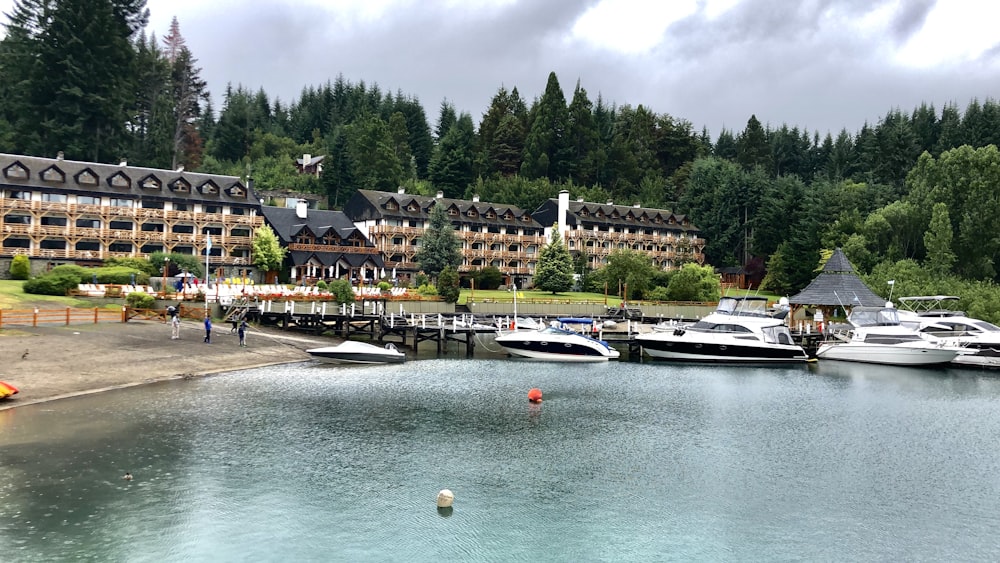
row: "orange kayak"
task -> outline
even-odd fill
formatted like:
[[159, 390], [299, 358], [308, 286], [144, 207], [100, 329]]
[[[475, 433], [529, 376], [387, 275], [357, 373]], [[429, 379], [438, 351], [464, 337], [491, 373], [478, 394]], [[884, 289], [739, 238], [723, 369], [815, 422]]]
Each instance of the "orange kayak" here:
[[0, 381], [0, 399], [6, 398], [18, 393], [18, 389], [12, 385], [2, 381]]

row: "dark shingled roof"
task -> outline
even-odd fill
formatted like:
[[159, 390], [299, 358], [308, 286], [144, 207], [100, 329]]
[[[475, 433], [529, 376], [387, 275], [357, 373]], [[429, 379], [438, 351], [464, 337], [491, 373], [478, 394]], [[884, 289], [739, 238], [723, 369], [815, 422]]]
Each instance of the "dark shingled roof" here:
[[857, 276], [853, 267], [842, 251], [838, 247], [824, 266], [823, 271], [805, 288], [799, 293], [788, 300], [791, 305], [841, 306], [848, 307], [861, 305], [866, 306], [884, 306], [886, 300], [872, 291]]

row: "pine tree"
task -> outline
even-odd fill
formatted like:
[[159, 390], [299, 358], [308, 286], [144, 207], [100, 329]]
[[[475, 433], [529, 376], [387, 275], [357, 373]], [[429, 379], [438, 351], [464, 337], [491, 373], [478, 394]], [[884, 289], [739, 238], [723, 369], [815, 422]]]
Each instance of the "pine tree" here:
[[446, 197], [457, 198], [462, 197], [466, 189], [474, 181], [473, 166], [475, 155], [475, 136], [471, 116], [463, 112], [458, 119], [440, 141], [436, 151], [429, 166], [429, 177], [434, 186], [443, 191]]
[[573, 263], [572, 258], [561, 239], [557, 226], [553, 225], [551, 242], [542, 248], [536, 266], [533, 279], [534, 287], [542, 291], [548, 291], [554, 294], [571, 290], [573, 286]]
[[554, 181], [567, 178], [569, 172], [570, 150], [566, 139], [569, 117], [565, 97], [554, 72], [550, 72], [542, 98], [532, 108], [533, 119], [526, 138], [522, 173], [530, 179], [546, 177]]
[[422, 271], [433, 278], [435, 278], [448, 267], [458, 268], [462, 261], [462, 256], [460, 252], [460, 242], [455, 233], [446, 211], [442, 205], [436, 203], [431, 209], [429, 215], [429, 224], [421, 237], [419, 249], [415, 257]]
[[956, 259], [955, 255], [951, 248], [953, 234], [947, 206], [943, 203], [936, 203], [933, 208], [931, 220], [928, 229], [924, 235], [924, 244], [927, 250], [926, 268], [933, 279], [939, 279], [951, 273], [951, 269]]

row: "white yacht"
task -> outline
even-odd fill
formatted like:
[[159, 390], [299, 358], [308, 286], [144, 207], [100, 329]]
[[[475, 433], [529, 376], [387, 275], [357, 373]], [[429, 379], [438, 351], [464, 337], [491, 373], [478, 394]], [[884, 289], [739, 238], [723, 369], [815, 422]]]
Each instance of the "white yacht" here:
[[926, 340], [962, 348], [962, 352], [951, 361], [955, 365], [991, 368], [1000, 368], [1000, 327], [983, 320], [969, 317], [963, 312], [947, 307], [957, 303], [960, 297], [936, 295], [898, 298], [901, 306], [899, 313], [901, 324], [914, 329]]
[[955, 359], [961, 352], [960, 348], [941, 342], [931, 342], [922, 338], [918, 332], [901, 324], [899, 319], [898, 310], [890, 306], [882, 307], [870, 307], [858, 306], [853, 308], [848, 318], [851, 328], [848, 333], [839, 340], [825, 342], [817, 349], [816, 357], [822, 360], [838, 360], [904, 366], [922, 366], [946, 364]]
[[804, 349], [794, 342], [784, 320], [767, 313], [767, 298], [754, 296], [723, 297], [714, 312], [691, 325], [678, 327], [671, 331], [657, 331], [639, 335], [635, 338], [646, 354], [653, 358], [672, 360], [727, 363], [790, 363], [807, 361], [808, 356]]
[[592, 327], [593, 319], [569, 318], [560, 318], [551, 325], [540, 330], [518, 330], [507, 332], [501, 331], [494, 340], [511, 355], [531, 359], [566, 362], [599, 362], [619, 358], [620, 353], [606, 342], [573, 330], [569, 326], [578, 325]]

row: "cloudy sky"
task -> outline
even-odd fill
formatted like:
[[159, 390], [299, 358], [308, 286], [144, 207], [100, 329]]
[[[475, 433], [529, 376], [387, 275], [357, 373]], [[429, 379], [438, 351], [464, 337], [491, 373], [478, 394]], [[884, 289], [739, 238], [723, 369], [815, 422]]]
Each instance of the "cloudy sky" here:
[[[995, 30], [1000, 4], [989, 0], [150, 0], [150, 31], [164, 37], [174, 15], [212, 90], [217, 109], [227, 83], [240, 84], [290, 102], [308, 85], [319, 85], [341, 74], [351, 82], [377, 83], [383, 90], [398, 90], [421, 99], [433, 124], [445, 98], [478, 122], [500, 85], [517, 88], [528, 102], [542, 94], [549, 71], [555, 72], [568, 98], [578, 80], [593, 100], [644, 106], [691, 121], [696, 129], [707, 127], [714, 138], [723, 127], [740, 132], [751, 114], [774, 127], [784, 123], [826, 133], [846, 128], [852, 133], [896, 107], [908, 112], [925, 100], [939, 111], [945, 103], [956, 102], [962, 111], [972, 98], [996, 98], [1000, 80], [1000, 35]], [[6, 13], [13, 0], [0, 0]]]

